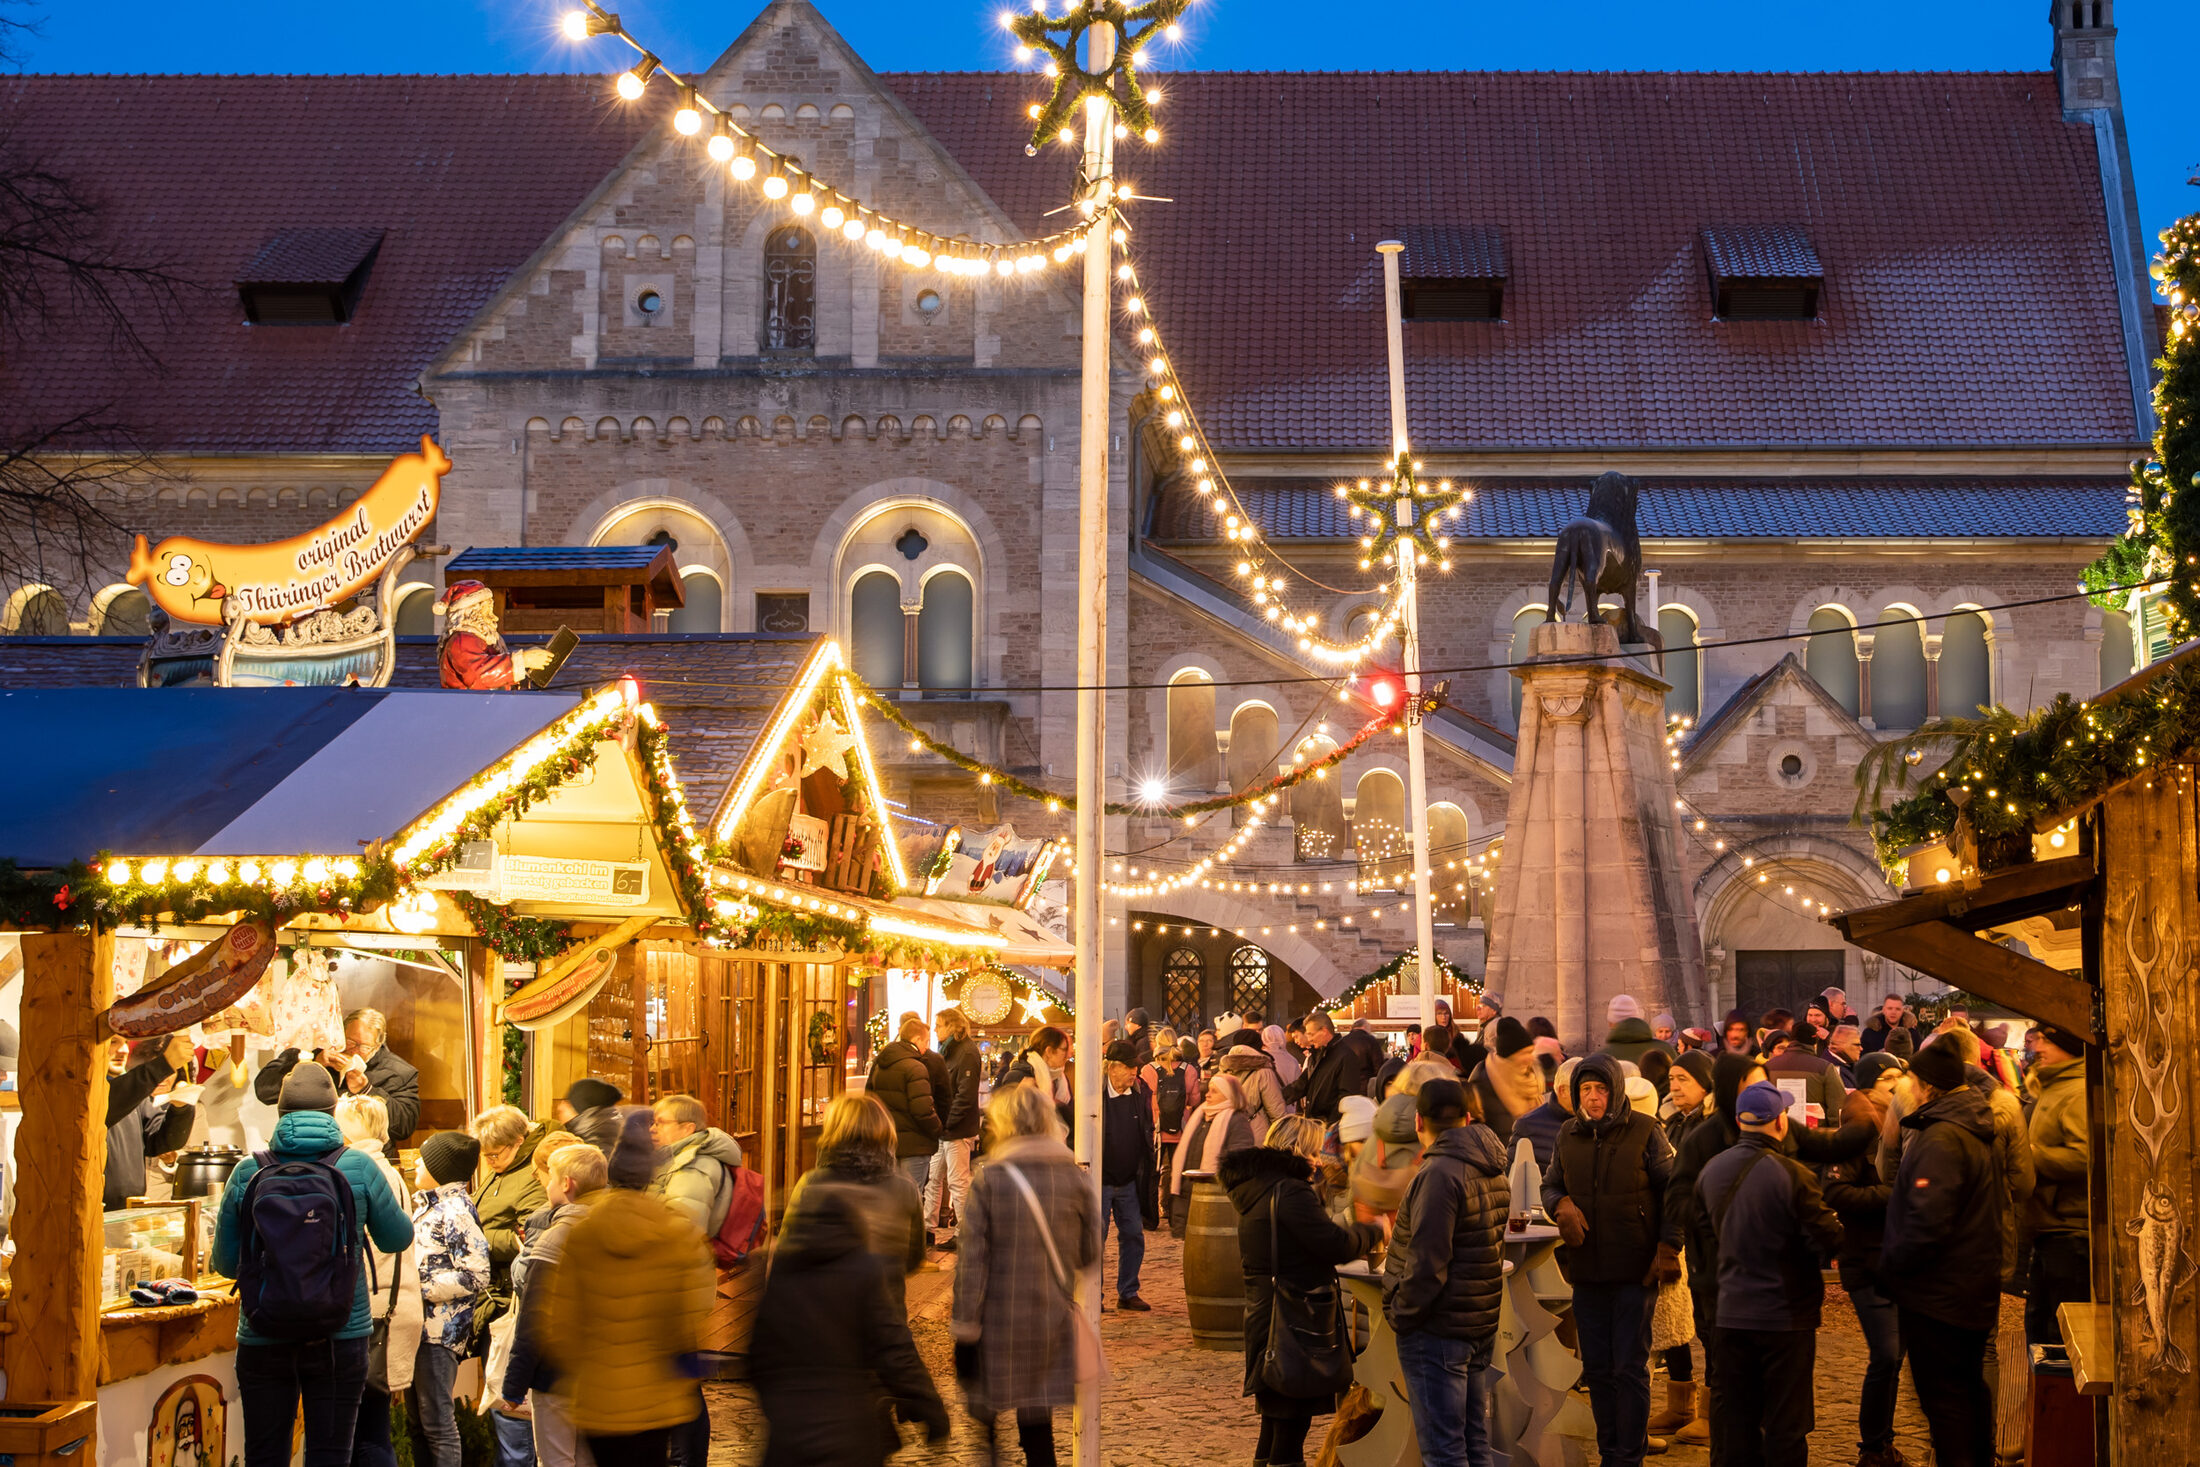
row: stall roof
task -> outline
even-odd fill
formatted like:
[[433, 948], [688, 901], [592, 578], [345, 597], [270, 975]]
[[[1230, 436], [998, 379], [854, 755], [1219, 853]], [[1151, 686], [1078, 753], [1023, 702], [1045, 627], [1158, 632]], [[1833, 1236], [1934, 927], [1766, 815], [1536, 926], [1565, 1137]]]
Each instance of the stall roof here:
[[1006, 941], [1000, 957], [1006, 963], [1058, 969], [1068, 968], [1075, 962], [1075, 948], [1048, 930], [1035, 916], [1017, 908], [997, 903], [957, 901], [935, 897], [905, 895], [895, 899], [895, 907], [997, 933]]
[[518, 745], [579, 706], [581, 694], [392, 689], [168, 689], [60, 688], [0, 691], [0, 719], [18, 756], [0, 767], [0, 857], [30, 868], [58, 867], [113, 849], [144, 855], [241, 855], [344, 854], [393, 835]]

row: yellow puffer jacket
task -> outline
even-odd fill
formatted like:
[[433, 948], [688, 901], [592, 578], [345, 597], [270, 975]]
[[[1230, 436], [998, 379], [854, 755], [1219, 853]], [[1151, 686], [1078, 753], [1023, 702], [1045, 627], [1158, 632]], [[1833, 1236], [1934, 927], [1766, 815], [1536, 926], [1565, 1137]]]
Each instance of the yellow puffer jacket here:
[[697, 1383], [677, 1370], [676, 1358], [699, 1350], [713, 1295], [713, 1269], [701, 1232], [654, 1196], [621, 1188], [592, 1193], [588, 1215], [571, 1232], [554, 1273], [542, 1344], [558, 1374], [558, 1388], [571, 1403], [575, 1423], [586, 1433], [620, 1435], [679, 1425], [693, 1419], [701, 1406]]

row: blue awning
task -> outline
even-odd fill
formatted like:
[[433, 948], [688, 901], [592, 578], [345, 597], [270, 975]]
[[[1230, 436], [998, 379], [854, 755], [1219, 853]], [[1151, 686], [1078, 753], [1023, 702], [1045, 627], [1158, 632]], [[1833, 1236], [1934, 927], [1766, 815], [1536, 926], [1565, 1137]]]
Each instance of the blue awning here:
[[105, 850], [136, 855], [345, 855], [397, 832], [527, 739], [580, 705], [582, 694], [353, 688], [173, 689], [60, 688], [0, 691], [0, 716], [11, 757], [0, 763], [0, 857], [27, 868], [56, 868]]

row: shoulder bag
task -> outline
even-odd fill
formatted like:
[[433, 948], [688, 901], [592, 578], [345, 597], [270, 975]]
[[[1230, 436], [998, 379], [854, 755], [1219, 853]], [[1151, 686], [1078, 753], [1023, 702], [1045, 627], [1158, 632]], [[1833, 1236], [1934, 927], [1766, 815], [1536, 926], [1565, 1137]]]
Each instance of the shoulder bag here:
[[1049, 1274], [1071, 1319], [1076, 1352], [1076, 1378], [1080, 1381], [1096, 1379], [1104, 1382], [1111, 1379], [1097, 1326], [1078, 1304], [1074, 1283], [1060, 1255], [1046, 1213], [1027, 1178], [1013, 1163], [995, 1162], [1020, 1191], [1048, 1256]]
[[1346, 1329], [1342, 1290], [1333, 1278], [1327, 1283], [1307, 1289], [1287, 1282], [1281, 1275], [1275, 1192], [1270, 1194], [1271, 1270], [1272, 1293], [1266, 1341], [1260, 1363], [1260, 1383], [1281, 1395], [1303, 1399], [1333, 1396], [1351, 1383], [1353, 1358]]

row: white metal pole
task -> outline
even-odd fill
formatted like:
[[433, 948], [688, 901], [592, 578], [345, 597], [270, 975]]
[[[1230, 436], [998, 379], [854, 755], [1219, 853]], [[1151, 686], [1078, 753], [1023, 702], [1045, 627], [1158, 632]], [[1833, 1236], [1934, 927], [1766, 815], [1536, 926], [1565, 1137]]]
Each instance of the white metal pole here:
[[[1432, 1021], [1437, 994], [1427, 810], [1428, 803], [1420, 703], [1421, 692], [1417, 578], [1413, 542], [1402, 535], [1397, 542], [1398, 599], [1402, 641], [1402, 669], [1407, 705], [1408, 801], [1411, 830], [1420, 1015], [1424, 1030]], [[1399, 257], [1404, 244], [1388, 239], [1376, 245], [1384, 264], [1387, 349], [1393, 460], [1410, 451], [1406, 409]], [[1392, 507], [1401, 529], [1414, 524], [1416, 512], [1411, 499], [1399, 498]]]
[[[1108, 98], [1087, 99], [1084, 138], [1086, 174], [1097, 204], [1087, 238], [1083, 297], [1079, 487], [1078, 650], [1075, 911], [1076, 975], [1075, 1150], [1097, 1209], [1101, 1182], [1103, 966], [1105, 945], [1101, 899], [1104, 853], [1106, 644], [1109, 595], [1109, 437], [1111, 414], [1111, 267], [1113, 108]], [[1079, 1380], [1073, 1420], [1074, 1467], [1100, 1467], [1100, 1381]], [[1087, 70], [1100, 75], [1113, 64], [1116, 42], [1113, 26], [1101, 21], [1088, 28]], [[1097, 1327], [1101, 1304], [1098, 1268], [1083, 1279], [1078, 1304]]]

